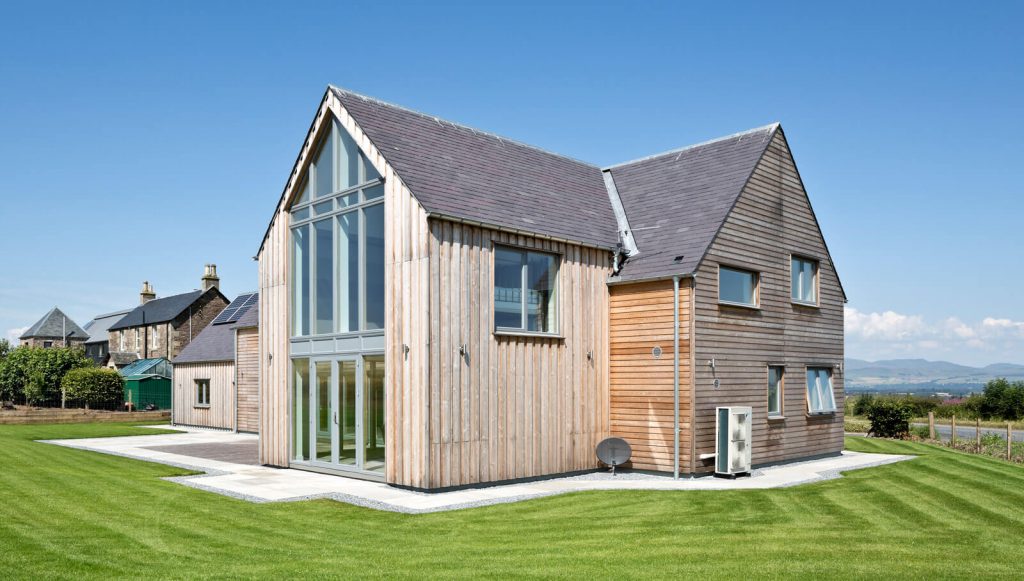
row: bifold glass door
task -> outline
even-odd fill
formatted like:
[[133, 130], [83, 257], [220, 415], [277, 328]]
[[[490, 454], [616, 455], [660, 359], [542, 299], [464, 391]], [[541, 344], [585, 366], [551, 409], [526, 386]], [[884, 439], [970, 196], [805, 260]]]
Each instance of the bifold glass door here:
[[[295, 454], [297, 460], [307, 460], [321, 466], [383, 473], [385, 456], [384, 407], [384, 356], [333, 356], [319, 358], [294, 360], [295, 372]], [[311, 451], [304, 442], [313, 442]], [[307, 417], [309, 425], [303, 426]]]

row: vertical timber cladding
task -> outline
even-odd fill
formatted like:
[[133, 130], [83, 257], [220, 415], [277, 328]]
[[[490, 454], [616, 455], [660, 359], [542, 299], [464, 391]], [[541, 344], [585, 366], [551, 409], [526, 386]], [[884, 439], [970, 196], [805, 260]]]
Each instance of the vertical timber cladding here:
[[[714, 452], [715, 406], [748, 405], [753, 407], [752, 462], [757, 464], [838, 452], [843, 448], [843, 374], [838, 366], [832, 372], [838, 411], [834, 416], [807, 416], [805, 366], [840, 364], [843, 360], [843, 294], [783, 135], [779, 131], [765, 153], [697, 273], [695, 308], [695, 455]], [[760, 272], [760, 310], [718, 306], [718, 264], [741, 267]], [[819, 308], [797, 306], [790, 301], [790, 253], [819, 260]], [[783, 420], [767, 421], [767, 364], [785, 364]], [[697, 461], [695, 471], [712, 471], [712, 464]], [[722, 385], [716, 389], [712, 383], [717, 377]], [[716, 359], [715, 371], [707, 362]]]
[[[673, 414], [674, 404], [674, 379], [673, 356], [674, 320], [673, 280], [611, 285], [609, 338], [610, 348], [610, 376], [611, 434], [629, 441], [633, 451], [632, 466], [636, 469], [671, 472], [674, 466]], [[692, 279], [681, 279], [679, 293], [680, 472], [690, 472], [692, 388], [691, 349], [691, 317]], [[657, 347], [661, 352], [657, 358], [654, 353]]]
[[[172, 417], [174, 423], [180, 425], [230, 429], [235, 429], [235, 364], [231, 361], [214, 362], [182, 363], [174, 366], [173, 378]], [[210, 381], [209, 406], [203, 407], [197, 406], [197, 391], [195, 382], [198, 378]]]
[[[508, 233], [431, 218], [429, 259], [430, 293], [429, 429], [430, 459], [426, 487], [436, 488], [554, 474], [596, 467], [595, 446], [609, 434], [609, 407], [607, 385], [608, 290], [606, 280], [610, 273], [610, 252]], [[558, 338], [499, 335], [493, 334], [493, 250], [498, 243], [561, 254], [558, 278]]]

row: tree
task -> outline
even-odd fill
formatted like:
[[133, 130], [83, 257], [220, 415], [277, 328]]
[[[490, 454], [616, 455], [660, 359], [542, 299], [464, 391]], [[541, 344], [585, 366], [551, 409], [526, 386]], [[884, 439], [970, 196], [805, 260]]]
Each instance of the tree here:
[[85, 356], [84, 350], [76, 347], [47, 349], [23, 346], [12, 350], [0, 363], [0, 399], [7, 401], [13, 400], [36, 404], [45, 403], [59, 403], [61, 394], [60, 384], [64, 374], [71, 369], [94, 366], [92, 360]]
[[3, 361], [12, 350], [12, 346], [10, 342], [6, 339], [0, 339], [0, 361]]

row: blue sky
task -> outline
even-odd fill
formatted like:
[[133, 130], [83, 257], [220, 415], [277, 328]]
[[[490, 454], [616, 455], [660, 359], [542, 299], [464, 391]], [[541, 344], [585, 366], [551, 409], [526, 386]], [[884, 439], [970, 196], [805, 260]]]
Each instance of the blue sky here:
[[468, 3], [309, 2], [4, 3], [0, 8], [0, 240], [0, 334], [13, 336], [57, 304], [82, 325], [95, 314], [135, 305], [142, 280], [150, 280], [160, 296], [196, 288], [205, 262], [217, 263], [226, 293], [233, 295], [257, 286], [253, 256], [326, 84], [334, 84], [599, 164], [611, 164], [781, 120], [849, 296], [847, 355], [866, 358], [923, 357], [967, 363], [1024, 362], [1024, 309], [1021, 305], [1024, 198], [1021, 183], [1024, 124], [1024, 43], [1017, 27], [1024, 17], [1023, 3], [685, 3], [594, 3], [518, 2], [505, 8]]

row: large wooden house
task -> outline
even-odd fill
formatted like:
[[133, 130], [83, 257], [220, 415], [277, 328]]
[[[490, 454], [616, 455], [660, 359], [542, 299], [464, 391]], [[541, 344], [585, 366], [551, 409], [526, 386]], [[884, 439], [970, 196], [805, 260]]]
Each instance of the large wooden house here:
[[324, 96], [259, 250], [260, 458], [263, 463], [381, 480], [400, 486], [433, 490], [596, 469], [595, 445], [605, 437], [619, 435], [632, 443], [634, 469], [697, 475], [713, 471], [716, 405], [752, 406], [754, 465], [839, 453], [842, 447], [843, 292], [781, 127], [776, 124], [605, 169], [330, 86]]

